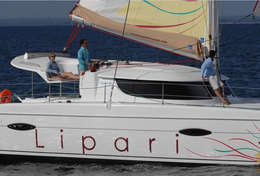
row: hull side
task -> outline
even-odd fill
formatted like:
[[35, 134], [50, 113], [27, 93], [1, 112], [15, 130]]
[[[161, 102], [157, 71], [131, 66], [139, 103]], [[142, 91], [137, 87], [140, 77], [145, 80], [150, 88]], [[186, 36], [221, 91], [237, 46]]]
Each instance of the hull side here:
[[104, 104], [94, 104], [90, 105], [82, 104], [32, 104], [14, 104], [0, 106], [1, 111], [0, 116], [0, 154], [15, 155], [38, 156], [63, 157], [95, 159], [170, 162], [224, 164], [232, 164], [253, 165], [258, 164], [260, 148], [259, 141], [260, 137], [260, 119], [258, 120], [260, 111], [252, 110], [225, 108], [176, 106], [158, 105], [113, 105], [111, 110], [106, 109]]

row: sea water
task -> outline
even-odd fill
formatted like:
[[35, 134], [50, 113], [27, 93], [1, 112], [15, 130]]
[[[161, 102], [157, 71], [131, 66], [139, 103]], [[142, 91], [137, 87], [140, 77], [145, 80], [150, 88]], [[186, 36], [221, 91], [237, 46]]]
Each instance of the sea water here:
[[[230, 175], [234, 176], [251, 175], [260, 175], [258, 167], [250, 167], [215, 165], [183, 165], [155, 163], [136, 163], [84, 162], [79, 162], [73, 159], [73, 162], [59, 161], [43, 161], [27, 159], [15, 159], [11, 157], [6, 164], [6, 158], [0, 158], [0, 175], [69, 175], [110, 176], [124, 175], [129, 176], [144, 175], [151, 176], [170, 175], [174, 176], [199, 175]], [[40, 52], [61, 51], [66, 43], [73, 26], [42, 26], [18, 27], [0, 27], [0, 90], [7, 88], [18, 95], [22, 96], [31, 95], [32, 91], [31, 87], [32, 77], [32, 73], [14, 68], [9, 63], [15, 56], [22, 55], [27, 51], [32, 52]], [[230, 78], [229, 83], [237, 96], [260, 98], [260, 24], [226, 24], [221, 26], [220, 41], [220, 67], [221, 73]], [[80, 46], [79, 39], [84, 38], [88, 39], [89, 45], [89, 50], [91, 58], [115, 59], [147, 61], [157, 61], [167, 63], [180, 64], [193, 66], [199, 68], [201, 63], [188, 58], [185, 58], [153, 48], [111, 36], [84, 27], [69, 47], [69, 53], [75, 57]], [[47, 91], [48, 87], [38, 75], [33, 74], [34, 90], [34, 94], [40, 94]], [[68, 84], [67, 91], [73, 91]]]

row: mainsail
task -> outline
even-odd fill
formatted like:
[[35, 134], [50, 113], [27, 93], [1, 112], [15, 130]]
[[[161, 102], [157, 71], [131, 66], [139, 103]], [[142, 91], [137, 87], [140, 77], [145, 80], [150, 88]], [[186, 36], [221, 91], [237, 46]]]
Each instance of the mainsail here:
[[203, 51], [210, 49], [211, 46], [210, 35], [216, 36], [212, 33], [216, 25], [215, 17], [212, 9], [214, 9], [214, 3], [210, 0], [80, 0], [73, 9], [70, 14], [72, 19], [73, 20], [98, 29], [115, 35], [122, 36], [123, 30], [125, 38], [164, 50], [188, 57], [200, 60], [203, 58]]

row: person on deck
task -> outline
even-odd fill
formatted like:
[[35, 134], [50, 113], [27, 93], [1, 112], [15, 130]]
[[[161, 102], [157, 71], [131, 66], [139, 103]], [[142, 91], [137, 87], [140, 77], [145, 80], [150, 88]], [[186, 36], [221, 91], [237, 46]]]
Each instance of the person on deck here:
[[[201, 67], [201, 74], [202, 80], [204, 83], [207, 79], [208, 80], [215, 93], [219, 98], [223, 104], [228, 105], [231, 103], [225, 98], [224, 93], [224, 86], [223, 82], [219, 79], [217, 78], [216, 73], [214, 68], [214, 64], [213, 61], [215, 57], [216, 53], [214, 50], [211, 50], [209, 53], [209, 57], [204, 61]], [[220, 86], [222, 89], [222, 95], [220, 92]]]
[[80, 79], [79, 76], [74, 75], [72, 72], [64, 72], [62, 73], [58, 65], [55, 60], [56, 56], [55, 53], [50, 53], [49, 56], [49, 61], [46, 68], [46, 72], [48, 80], [52, 81], [61, 79], [65, 79], [70, 80], [70, 79], [74, 80], [78, 80]]
[[90, 68], [91, 64], [91, 60], [89, 56], [89, 53], [87, 48], [88, 44], [88, 41], [85, 39], [81, 39], [80, 42], [81, 47], [78, 52], [79, 69], [80, 75], [84, 75], [85, 72]]

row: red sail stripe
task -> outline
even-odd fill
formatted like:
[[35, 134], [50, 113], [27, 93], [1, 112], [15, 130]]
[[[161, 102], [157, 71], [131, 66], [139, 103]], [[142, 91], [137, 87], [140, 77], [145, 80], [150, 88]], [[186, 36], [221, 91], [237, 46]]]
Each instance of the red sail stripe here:
[[254, 126], [257, 130], [258, 131], [260, 131], [260, 130], [256, 124], [254, 123], [256, 122], [252, 122]]
[[[247, 157], [253, 159], [259, 159], [245, 154], [241, 152], [240, 152], [234, 148], [227, 144], [225, 144], [225, 143], [213, 138], [206, 137], [206, 139], [212, 140], [222, 144], [231, 149], [235, 152], [236, 152], [245, 157]], [[235, 139], [234, 137], [233, 139]]]
[[258, 161], [256, 159], [252, 159], [248, 157], [240, 155], [231, 154], [227, 155], [213, 156], [204, 155], [194, 152], [191, 150], [185, 147], [185, 149], [192, 153], [193, 154], [203, 158], [215, 158], [230, 157], [239, 157], [247, 159], [253, 161]]
[[196, 26], [201, 22], [201, 20], [199, 21], [195, 24], [193, 25], [189, 28], [179, 33], [182, 34], [190, 30]]
[[248, 140], [240, 138], [233, 138], [229, 140], [233, 141], [231, 140], [237, 140], [244, 141], [249, 143], [255, 147], [259, 149], [260, 149], [260, 147], [259, 147], [252, 142]]

